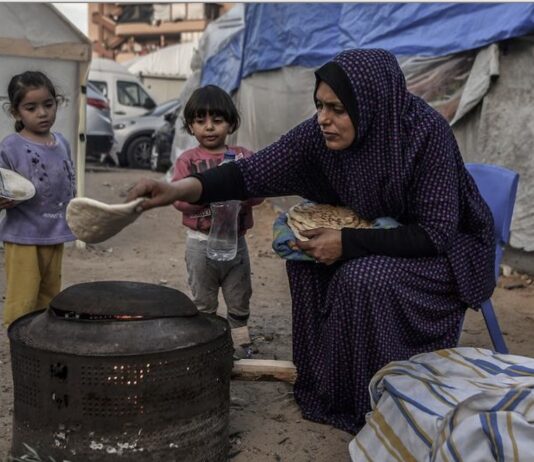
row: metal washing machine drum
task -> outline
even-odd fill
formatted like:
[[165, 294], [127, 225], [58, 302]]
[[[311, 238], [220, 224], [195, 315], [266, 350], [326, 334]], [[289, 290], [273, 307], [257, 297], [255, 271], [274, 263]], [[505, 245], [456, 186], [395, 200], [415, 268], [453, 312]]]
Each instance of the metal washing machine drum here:
[[29, 314], [15, 321], [9, 328], [14, 388], [14, 411], [11, 456], [19, 457], [26, 452], [25, 444], [36, 450], [42, 459], [77, 461], [173, 461], [202, 462], [226, 460], [228, 448], [229, 391], [233, 349], [228, 322], [218, 316], [199, 313], [191, 300], [179, 291], [157, 285], [131, 282], [110, 281], [88, 283], [71, 286], [54, 298], [46, 310]]

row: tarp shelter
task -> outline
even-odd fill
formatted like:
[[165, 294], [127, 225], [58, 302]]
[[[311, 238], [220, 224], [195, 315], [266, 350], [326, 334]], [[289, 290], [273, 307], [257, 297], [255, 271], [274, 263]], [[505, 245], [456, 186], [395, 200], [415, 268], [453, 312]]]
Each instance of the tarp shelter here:
[[2, 3], [0, 6], [0, 101], [4, 107], [0, 117], [0, 137], [2, 138], [14, 131], [14, 121], [7, 109], [7, 86], [12, 76], [27, 70], [36, 70], [44, 72], [51, 80], [57, 88], [59, 93], [65, 97], [65, 102], [59, 109], [53, 130], [60, 132], [66, 137], [70, 144], [76, 168], [78, 194], [84, 194], [85, 146], [85, 95], [81, 87], [85, 85], [91, 54], [91, 44], [88, 38], [84, 35], [52, 5], [43, 3]]
[[456, 134], [465, 160], [496, 163], [517, 170], [521, 176], [512, 226], [511, 246], [529, 251], [534, 250], [534, 166], [531, 146], [534, 138], [534, 46], [529, 34], [534, 34], [534, 3], [246, 3], [242, 10], [242, 24], [226, 30], [226, 36], [219, 40], [215, 26], [202, 41], [216, 43], [211, 52], [202, 56], [201, 74], [196, 84], [216, 84], [231, 92], [241, 112], [243, 124], [233, 141], [256, 150], [273, 141], [314, 112], [312, 96], [314, 85], [313, 71], [344, 48], [386, 48], [397, 56], [405, 74], [410, 90], [426, 99], [450, 121]]

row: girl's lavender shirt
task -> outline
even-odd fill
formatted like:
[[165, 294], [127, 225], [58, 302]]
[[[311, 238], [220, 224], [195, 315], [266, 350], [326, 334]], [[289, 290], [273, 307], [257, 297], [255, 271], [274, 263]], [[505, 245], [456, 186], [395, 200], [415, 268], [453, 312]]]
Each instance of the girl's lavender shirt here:
[[69, 144], [61, 134], [54, 132], [55, 144], [51, 145], [41, 144], [30, 140], [16, 133], [7, 136], [0, 144], [0, 167], [15, 171], [32, 182], [36, 190], [35, 196], [31, 199], [20, 203], [12, 209], [6, 209], [6, 216], [0, 223], [0, 239], [6, 242], [31, 245], [52, 245], [75, 240], [75, 236], [71, 232], [66, 221], [66, 208], [69, 202], [76, 194], [76, 185], [74, 169], [71, 158]]

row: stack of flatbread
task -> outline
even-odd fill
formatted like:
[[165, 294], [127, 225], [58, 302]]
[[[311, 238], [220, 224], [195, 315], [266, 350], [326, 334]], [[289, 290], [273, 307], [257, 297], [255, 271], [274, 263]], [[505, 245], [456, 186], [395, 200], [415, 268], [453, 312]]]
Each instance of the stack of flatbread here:
[[300, 234], [300, 231], [314, 229], [324, 227], [339, 230], [343, 228], [372, 228], [371, 223], [358, 217], [352, 210], [346, 207], [327, 205], [329, 204], [316, 204], [308, 202], [304, 202], [291, 207], [287, 213], [287, 224], [299, 240], [306, 241], [309, 239]]

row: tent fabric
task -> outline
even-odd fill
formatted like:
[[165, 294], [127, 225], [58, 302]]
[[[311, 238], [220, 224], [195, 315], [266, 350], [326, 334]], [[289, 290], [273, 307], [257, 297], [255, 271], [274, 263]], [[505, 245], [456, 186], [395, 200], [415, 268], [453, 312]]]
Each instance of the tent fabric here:
[[246, 46], [243, 51], [243, 65], [242, 76], [245, 77], [255, 72], [274, 69], [286, 66], [318, 67], [330, 59], [343, 48], [340, 39], [339, 27], [345, 6], [339, 3], [283, 4], [258, 3], [245, 5], [245, 39]]
[[[441, 57], [401, 57], [399, 62], [406, 79], [408, 90], [426, 101], [437, 110], [450, 122], [458, 113], [458, 108], [462, 101], [466, 87], [477, 52], [471, 50]], [[471, 101], [478, 96], [477, 92]]]
[[[242, 117], [241, 127], [228, 141], [256, 151], [275, 141], [283, 134], [315, 112], [312, 94], [315, 82], [313, 71], [342, 49], [359, 46], [388, 48], [396, 54], [407, 80], [408, 89], [423, 98], [450, 121], [465, 161], [494, 163], [516, 170], [520, 175], [510, 243], [512, 247], [534, 252], [534, 213], [531, 206], [534, 196], [530, 186], [534, 180], [534, 159], [530, 147], [534, 132], [534, 92], [531, 88], [534, 71], [534, 39], [527, 36], [534, 33], [534, 3], [387, 4], [372, 3], [366, 4], [264, 4], [258, 3], [232, 8], [234, 25], [223, 17], [211, 23], [202, 40], [211, 46], [198, 54], [197, 73], [187, 92], [198, 85], [215, 84], [232, 93]], [[174, 156], [178, 155], [192, 141], [185, 135], [175, 137]], [[222, 28], [220, 20], [226, 21], [227, 27]]]
[[482, 47], [492, 43], [527, 34], [534, 30], [534, 3], [486, 3], [470, 2], [468, 3], [387, 3], [349, 4], [344, 6], [340, 28], [345, 37], [342, 43], [344, 48], [362, 47], [367, 48], [385, 48], [397, 55], [439, 56]]
[[[452, 126], [465, 161], [474, 162], [491, 163], [508, 167], [518, 172], [520, 176], [513, 217], [510, 243], [512, 247], [534, 252], [534, 187], [534, 157], [532, 153], [532, 141], [534, 137], [534, 90], [532, 85], [534, 73], [534, 38], [526, 37], [507, 41], [501, 44], [501, 51], [499, 55], [498, 78], [494, 75], [491, 82], [491, 87], [479, 104], [458, 122]], [[488, 75], [490, 70], [483, 71]]]
[[244, 20], [245, 5], [240, 3], [216, 20], [208, 25], [200, 41], [198, 59], [202, 63], [201, 84], [213, 83], [228, 91], [238, 87], [241, 79], [241, 67], [245, 25]]
[[235, 30], [230, 43], [205, 63], [201, 82], [216, 84], [229, 91], [237, 89], [242, 79], [256, 72], [275, 69], [288, 66], [318, 67], [340, 51], [349, 48], [386, 48], [398, 56], [419, 56], [436, 57], [478, 48], [503, 40], [534, 32], [534, 4], [529, 3], [292, 3], [251, 3], [244, 6], [245, 29]]
[[478, 52], [473, 63], [459, 102], [453, 118], [450, 122], [453, 125], [476, 106], [488, 92], [490, 88], [492, 80], [499, 76], [499, 48], [497, 44], [491, 44]]
[[43, 6], [39, 3], [26, 3], [22, 5], [19, 3], [8, 3], [2, 2], [1, 15], [1, 36], [17, 39], [27, 39], [35, 48], [44, 46], [62, 43], [79, 43], [89, 40], [56, 9], [50, 5]]

